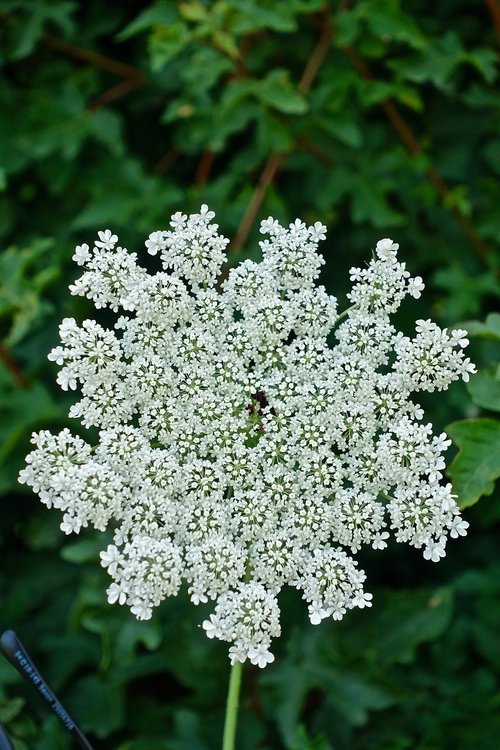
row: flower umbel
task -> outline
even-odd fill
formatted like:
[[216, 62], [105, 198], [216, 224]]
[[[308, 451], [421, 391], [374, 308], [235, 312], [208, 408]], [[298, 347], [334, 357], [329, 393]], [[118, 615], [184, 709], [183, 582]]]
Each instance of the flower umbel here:
[[[91, 320], [64, 319], [60, 328], [61, 343], [48, 357], [62, 367], [57, 380], [63, 389], [81, 388], [82, 397], [69, 413], [100, 433], [94, 448], [65, 428], [59, 435], [37, 432], [20, 481], [31, 486], [45, 504], [63, 511], [62, 530], [69, 534], [89, 525], [101, 530], [111, 527], [115, 537], [100, 559], [113, 580], [108, 590], [109, 601], [128, 605], [136, 618], [147, 619], [164, 598], [176, 594], [185, 581], [192, 603], [215, 601], [214, 613], [202, 624], [208, 636], [229, 641], [231, 662], [248, 660], [262, 667], [273, 661], [270, 640], [280, 634], [278, 593], [286, 584], [302, 591], [313, 625], [328, 617], [339, 619], [351, 608], [371, 606], [371, 594], [364, 591], [365, 575], [352, 557], [364, 544], [383, 550], [391, 531], [397, 540], [422, 549], [425, 558], [436, 562], [444, 555], [447, 536], [464, 536], [468, 524], [462, 520], [450, 486], [442, 482], [447, 435], [435, 436], [412, 397], [415, 392], [441, 390], [460, 377], [466, 381], [475, 368], [464, 355], [465, 331], [444, 331], [430, 321], [418, 320], [413, 339], [398, 333], [389, 320], [407, 294], [419, 298], [423, 285], [421, 278], [411, 279], [391, 239], [380, 240], [366, 269], [351, 269], [350, 311], [339, 317], [335, 298], [315, 283], [323, 260], [316, 249], [326, 230], [318, 221], [312, 228], [297, 220], [286, 229], [271, 217], [262, 223], [262, 262], [244, 261], [218, 286], [227, 240], [220, 235], [207, 206], [195, 215], [174, 214], [170, 230], [154, 232], [145, 244], [152, 255], [159, 254], [163, 270], [151, 275], [137, 263], [137, 256], [116, 245], [118, 238], [108, 230], [101, 232], [91, 251], [86, 244], [77, 247], [74, 259], [85, 271], [70, 290], [120, 314], [112, 331]], [[337, 344], [326, 342], [333, 329]]]

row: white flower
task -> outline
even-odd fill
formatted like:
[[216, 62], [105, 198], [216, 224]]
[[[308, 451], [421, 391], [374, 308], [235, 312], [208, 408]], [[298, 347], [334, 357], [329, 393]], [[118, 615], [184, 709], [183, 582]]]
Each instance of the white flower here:
[[80, 245], [75, 248], [75, 252], [72, 258], [78, 265], [85, 265], [91, 258], [91, 254], [89, 250], [89, 245], [85, 243]]
[[457, 538], [460, 536], [464, 536], [467, 534], [467, 530], [470, 524], [457, 515], [454, 519], [451, 526], [450, 533], [451, 538]]
[[326, 226], [322, 225], [322, 223], [318, 221], [314, 225], [313, 227], [309, 227], [309, 234], [311, 238], [315, 241], [320, 241], [326, 239]]
[[148, 241], [146, 239], [145, 245], [149, 254], [156, 255], [160, 251], [164, 249], [166, 245], [164, 239], [164, 233], [161, 231], [156, 231], [149, 235]]
[[466, 348], [469, 344], [469, 340], [467, 337], [467, 331], [460, 329], [456, 329], [451, 331], [450, 337], [454, 344], [458, 344], [462, 348]]
[[440, 537], [439, 541], [432, 541], [427, 544], [424, 553], [424, 557], [426, 560], [430, 560], [437, 563], [440, 559], [446, 555], [445, 548], [445, 537]]
[[244, 663], [248, 657], [248, 649], [240, 646], [231, 646], [229, 650], [229, 657], [231, 665], [233, 665], [237, 662]]
[[399, 245], [395, 243], [390, 238], [386, 238], [377, 242], [376, 248], [376, 252], [379, 258], [384, 261], [391, 261], [395, 260], [397, 251], [399, 247]]
[[81, 521], [77, 518], [68, 513], [64, 513], [63, 520], [60, 525], [60, 529], [64, 533], [68, 535], [72, 533], [79, 533], [82, 525]]
[[113, 604], [117, 602], [121, 605], [125, 604], [127, 600], [127, 595], [128, 593], [125, 585], [114, 582], [107, 588], [108, 603]]
[[354, 597], [353, 602], [354, 606], [356, 606], [360, 608], [371, 607], [372, 603], [373, 596], [371, 593], [363, 592], [362, 590]]
[[477, 370], [475, 365], [471, 362], [469, 358], [466, 358], [461, 361], [460, 366], [460, 371], [462, 378], [464, 382], [468, 382], [470, 378], [470, 374], [475, 374]]
[[273, 662], [275, 658], [273, 654], [269, 651], [267, 647], [261, 644], [256, 647], [250, 649], [248, 653], [248, 657], [253, 665], [257, 665], [261, 668], [263, 668], [268, 664]]
[[74, 258], [85, 269], [69, 290], [118, 315], [109, 330], [93, 320], [64, 319], [59, 328], [60, 342], [48, 356], [59, 366], [58, 382], [64, 390], [80, 388], [82, 398], [70, 408], [70, 415], [99, 433], [95, 447], [65, 429], [56, 436], [44, 431], [32, 434], [33, 449], [18, 480], [32, 487], [46, 506], [62, 512], [61, 530], [69, 535], [89, 526], [113, 530], [113, 543], [101, 552], [101, 563], [113, 580], [107, 590], [108, 602], [128, 606], [138, 619], [148, 619], [165, 598], [176, 595], [184, 583], [193, 604], [212, 602], [213, 612], [202, 624], [207, 636], [228, 642], [231, 663], [248, 660], [262, 668], [273, 661], [271, 642], [280, 635], [278, 594], [285, 585], [300, 590], [313, 625], [328, 617], [340, 621], [352, 607], [371, 607], [372, 595], [364, 592], [365, 575], [352, 557], [362, 548], [385, 549], [389, 536], [422, 550], [425, 558], [437, 562], [445, 553], [446, 539], [467, 533], [450, 485], [441, 483], [448, 438], [423, 422], [423, 409], [412, 400], [415, 392], [442, 390], [461, 376], [465, 381], [476, 368], [465, 355], [465, 330], [443, 330], [429, 320], [418, 320], [413, 338], [397, 332], [390, 318], [408, 294], [419, 297], [423, 282], [412, 278], [397, 257], [398, 246], [389, 239], [380, 240], [370, 263], [351, 271], [350, 311], [339, 316], [336, 300], [317, 281], [323, 260], [316, 250], [326, 231], [319, 221], [309, 228], [299, 219], [285, 228], [271, 217], [262, 222], [262, 262], [245, 261], [220, 278], [227, 243], [205, 204], [196, 215], [174, 214], [168, 230], [153, 231], [146, 242], [147, 252], [159, 255], [161, 270], [150, 274], [106, 229], [90, 254], [87, 244], [78, 246]]
[[106, 550], [100, 552], [101, 565], [106, 568], [107, 568], [110, 575], [114, 575], [116, 573], [120, 559], [120, 553], [115, 545], [108, 545]]
[[104, 231], [98, 231], [99, 240], [94, 243], [97, 248], [101, 248], [105, 250], [109, 250], [113, 249], [118, 239], [117, 235], [113, 234], [108, 228]]
[[330, 617], [333, 613], [333, 608], [329, 608], [327, 609], [321, 606], [321, 604], [317, 602], [313, 602], [308, 608], [310, 622], [315, 625], [319, 624], [324, 618]]
[[420, 298], [422, 292], [425, 287], [421, 277], [417, 276], [409, 280], [408, 287], [408, 291], [410, 295], [416, 299]]
[[188, 217], [184, 214], [180, 212], [176, 212], [171, 218], [170, 225], [175, 229], [179, 227], [182, 227], [186, 222]]
[[211, 639], [215, 637], [220, 638], [223, 632], [221, 627], [217, 618], [212, 614], [209, 620], [203, 621], [202, 626], [206, 633], [207, 637]]
[[140, 620], [147, 620], [151, 618], [152, 614], [152, 609], [147, 603], [138, 598], [132, 600], [131, 612]]
[[386, 541], [390, 536], [388, 532], [384, 531], [376, 534], [375, 535], [372, 542], [372, 548], [380, 550], [387, 547], [387, 543]]

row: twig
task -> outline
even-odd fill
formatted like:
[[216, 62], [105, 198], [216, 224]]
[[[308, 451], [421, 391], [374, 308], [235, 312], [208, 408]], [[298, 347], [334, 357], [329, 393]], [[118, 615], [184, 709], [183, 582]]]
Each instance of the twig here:
[[335, 166], [335, 162], [330, 153], [321, 148], [320, 146], [301, 135], [297, 137], [296, 143], [300, 148], [314, 156], [321, 164], [331, 167]]
[[[457, 223], [471, 244], [478, 256], [484, 259], [488, 256], [489, 251], [487, 246], [476, 232], [473, 227], [458, 206], [445, 202], [451, 192], [445, 181], [434, 166], [430, 164], [426, 170], [429, 180], [443, 200], [445, 205], [449, 210]], [[409, 152], [414, 155], [422, 155], [426, 153], [417, 138], [391, 99], [384, 99], [380, 104], [387, 118]], [[367, 80], [374, 80], [374, 76], [364, 60], [355, 49], [350, 46], [341, 48], [360, 75]]]
[[332, 38], [332, 31], [329, 22], [329, 13], [325, 15], [323, 23], [323, 29], [319, 39], [308, 60], [297, 88], [302, 93], [306, 93], [310, 88], [328, 52]]
[[[272, 151], [268, 157], [241, 221], [234, 240], [228, 251], [232, 253], [237, 251], [243, 246], [247, 239], [256, 216], [263, 203], [269, 186], [275, 179], [287, 155], [285, 152]], [[322, 32], [318, 41], [307, 61], [297, 89], [302, 93], [306, 93], [316, 77], [329, 49], [332, 33], [329, 23], [330, 11], [328, 10], [324, 16]]]
[[137, 81], [144, 82], [144, 76], [142, 72], [133, 66], [129, 65], [92, 51], [80, 47], [72, 43], [49, 34], [41, 36], [41, 40], [45, 45], [76, 59], [86, 62], [94, 67], [102, 69], [119, 76]]
[[4, 364], [7, 370], [9, 371], [18, 387], [24, 389], [28, 389], [30, 384], [27, 377], [24, 373], [19, 364], [13, 356], [10, 350], [6, 344], [0, 344], [0, 359]]
[[247, 238], [257, 214], [262, 204], [269, 186], [274, 180], [283, 161], [285, 155], [280, 152], [272, 152], [269, 156], [251, 198], [236, 234], [234, 241], [230, 247], [229, 251], [233, 253], [240, 249], [244, 244]]
[[489, 11], [492, 18], [497, 36], [500, 38], [500, 3], [496, 0], [485, 0], [486, 5]]
[[162, 175], [177, 161], [181, 154], [181, 151], [176, 147], [170, 147], [165, 153], [153, 167], [153, 171], [155, 174]]
[[196, 173], [195, 180], [195, 188], [201, 189], [205, 184], [208, 179], [214, 160], [215, 153], [210, 149], [205, 149], [202, 154]]
[[106, 90], [92, 101], [87, 108], [90, 111], [95, 111], [105, 106], [127, 94], [141, 87], [143, 82], [140, 80], [126, 79]]

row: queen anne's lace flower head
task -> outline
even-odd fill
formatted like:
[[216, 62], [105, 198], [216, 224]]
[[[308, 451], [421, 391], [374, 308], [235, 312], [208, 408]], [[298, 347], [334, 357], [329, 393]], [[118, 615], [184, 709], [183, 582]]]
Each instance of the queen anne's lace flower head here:
[[63, 389], [81, 389], [82, 396], [69, 413], [100, 433], [94, 448], [65, 428], [58, 436], [45, 431], [33, 434], [34, 447], [19, 478], [34, 489], [46, 505], [63, 511], [62, 530], [69, 534], [89, 525], [101, 530], [112, 527], [115, 539], [100, 556], [112, 579], [107, 599], [129, 606], [136, 617], [146, 620], [165, 597], [177, 594], [184, 581], [193, 604], [215, 601], [214, 613], [202, 624], [208, 636], [229, 641], [231, 662], [248, 660], [262, 667], [273, 660], [271, 640], [280, 634], [278, 592], [287, 584], [303, 593], [313, 625], [328, 617], [339, 619], [351, 608], [371, 606], [371, 594], [364, 592], [365, 575], [351, 555], [366, 545], [383, 550], [392, 531], [396, 539], [422, 549], [425, 558], [436, 561], [444, 555], [447, 536], [464, 536], [468, 524], [461, 519], [450, 485], [443, 484], [443, 452], [449, 444], [446, 435], [433, 436], [431, 424], [422, 423], [423, 410], [410, 399], [413, 392], [441, 390], [461, 376], [466, 381], [475, 368], [463, 353], [466, 332], [442, 330], [429, 320], [418, 320], [413, 339], [397, 332], [389, 320], [407, 294], [418, 298], [423, 288], [421, 277], [413, 279], [396, 257], [397, 245], [387, 238], [378, 242], [373, 260], [363, 269], [351, 269], [350, 309], [339, 316], [335, 298], [314, 284], [323, 261], [316, 249], [326, 230], [318, 221], [312, 228], [298, 220], [285, 229], [272, 217], [262, 222], [262, 262], [243, 261], [220, 281], [226, 243], [206, 206], [197, 215], [174, 214], [170, 230], [154, 232], [145, 243], [150, 254], [160, 256], [162, 270], [150, 275], [108, 230], [101, 232], [91, 252], [86, 243], [76, 248], [74, 259], [85, 271], [70, 290], [120, 314], [112, 331], [93, 321], [62, 320], [61, 343], [48, 356], [61, 367], [57, 380]]

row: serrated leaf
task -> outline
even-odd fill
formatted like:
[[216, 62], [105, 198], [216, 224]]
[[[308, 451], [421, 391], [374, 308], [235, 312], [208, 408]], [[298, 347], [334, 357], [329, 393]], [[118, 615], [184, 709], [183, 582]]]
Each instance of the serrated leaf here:
[[308, 109], [308, 103], [305, 97], [299, 92], [295, 88], [290, 80], [288, 71], [281, 69], [275, 69], [269, 73], [267, 77], [255, 86], [255, 93], [260, 100], [265, 104], [286, 114], [304, 114]]
[[484, 495], [491, 495], [494, 489], [495, 482], [500, 476], [500, 422], [492, 419], [481, 418], [454, 422], [445, 429], [459, 448], [459, 452], [448, 469], [451, 477], [454, 491], [458, 496], [459, 507], [463, 508], [473, 505]]
[[187, 20], [193, 22], [198, 23], [207, 19], [208, 13], [207, 8], [202, 3], [195, 0], [189, 0], [189, 1], [178, 3], [178, 8], [181, 15]]
[[124, 711], [124, 699], [122, 687], [114, 683], [105, 682], [94, 675], [89, 675], [79, 680], [75, 687], [75, 693], [73, 701], [78, 710], [78, 717], [83, 729], [91, 731], [102, 739], [120, 727], [123, 721]]
[[332, 750], [331, 744], [321, 735], [313, 739], [309, 736], [304, 726], [301, 725], [297, 727], [296, 736], [291, 750]]
[[164, 0], [160, 0], [144, 10], [115, 37], [119, 40], [123, 41], [152, 27], [161, 25], [168, 26], [174, 23], [179, 17], [178, 12], [173, 3]]
[[352, 120], [352, 118], [333, 114], [326, 117], [317, 117], [316, 121], [320, 128], [344, 144], [356, 149], [361, 147], [363, 140], [363, 135], [358, 123]]
[[497, 366], [492, 369], [481, 371], [474, 376], [468, 384], [467, 388], [475, 404], [483, 408], [491, 410], [500, 411], [500, 381], [497, 375]]
[[154, 72], [158, 72], [169, 62], [178, 55], [189, 41], [189, 33], [187, 28], [183, 23], [178, 22], [167, 26], [159, 26], [155, 28], [148, 40], [148, 46], [151, 62], [151, 67]]
[[232, 60], [237, 60], [239, 57], [239, 50], [237, 42], [235, 38], [229, 34], [221, 30], [215, 30], [212, 35], [212, 41], [215, 47], [227, 55]]
[[424, 642], [435, 640], [446, 630], [453, 613], [453, 596], [451, 590], [446, 587], [430, 592], [414, 592], [400, 591], [388, 594], [388, 599], [383, 605], [382, 611], [374, 613], [375, 617], [369, 626], [369, 647], [376, 661], [385, 667], [394, 663], [408, 664], [415, 660], [417, 647]]
[[500, 313], [490, 313], [486, 318], [485, 322], [475, 321], [469, 321], [463, 324], [463, 327], [468, 331], [471, 336], [476, 336], [487, 339], [500, 341]]

